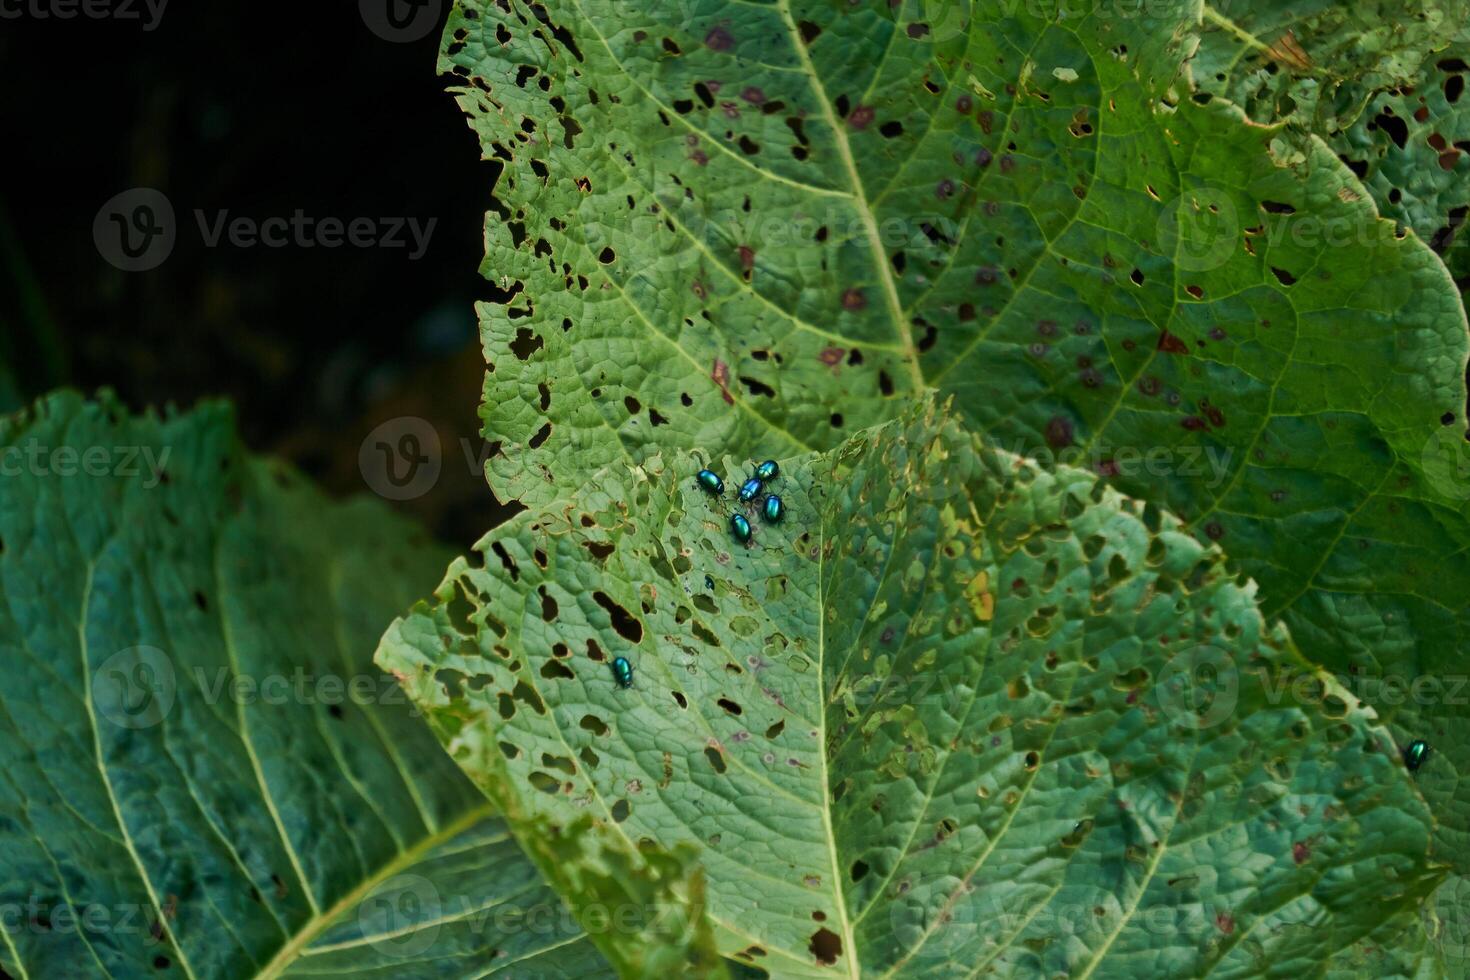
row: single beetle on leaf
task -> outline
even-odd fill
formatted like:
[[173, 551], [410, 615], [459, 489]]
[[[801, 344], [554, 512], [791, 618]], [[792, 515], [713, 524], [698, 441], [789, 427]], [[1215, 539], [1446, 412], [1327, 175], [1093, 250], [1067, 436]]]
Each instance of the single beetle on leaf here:
[[743, 515], [738, 513], [731, 516], [730, 523], [731, 530], [736, 540], [743, 544], [749, 544], [752, 538], [752, 528], [747, 518]]
[[1416, 739], [1409, 744], [1404, 751], [1405, 764], [1410, 771], [1417, 771], [1427, 759], [1431, 751], [1429, 743], [1422, 739]]
[[779, 467], [776, 461], [772, 460], [766, 460], [757, 466], [755, 472], [756, 477], [762, 481], [768, 482], [777, 478], [779, 474]]
[[785, 508], [782, 500], [778, 495], [772, 494], [765, 499], [763, 507], [763, 515], [766, 521], [772, 523], [778, 523], [784, 518]]
[[756, 476], [743, 483], [738, 492], [739, 501], [747, 503], [753, 501], [760, 493], [762, 489], [762, 480]]
[[724, 485], [722, 479], [715, 473], [707, 468], [698, 472], [696, 478], [702, 489], [713, 495], [721, 495], [724, 491]]
[[612, 662], [611, 667], [614, 678], [619, 687], [626, 689], [631, 688], [633, 681], [633, 668], [629, 660], [622, 656], [617, 656]]

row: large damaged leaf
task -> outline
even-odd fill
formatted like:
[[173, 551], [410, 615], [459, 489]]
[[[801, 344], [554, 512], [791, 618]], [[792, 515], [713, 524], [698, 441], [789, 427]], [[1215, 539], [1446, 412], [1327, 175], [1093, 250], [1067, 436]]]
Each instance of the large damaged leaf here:
[[479, 792], [445, 755], [393, 680], [373, 667], [370, 656], [385, 624], [443, 570], [444, 551], [375, 502], [330, 503], [284, 466], [251, 458], [240, 448], [228, 410], [212, 404], [187, 415], [132, 416], [109, 396], [94, 404], [64, 393], [0, 422], [0, 867], [0, 974], [9, 977], [362, 977], [585, 976], [607, 968]]
[[[761, 523], [749, 548], [733, 543], [726, 522], [732, 503], [707, 496], [692, 480], [693, 456], [653, 456], [637, 467], [617, 466], [486, 537], [478, 562], [458, 561], [434, 599], [388, 630], [378, 661], [401, 677], [454, 758], [506, 809], [514, 832], [534, 840], [575, 822], [613, 851], [691, 848], [706, 872], [708, 916], [723, 954], [774, 976], [956, 976], [956, 971], [1035, 976], [1303, 976], [1340, 961], [1392, 963], [1409, 976], [1426, 954], [1412, 911], [1439, 876], [1427, 863], [1431, 821], [1388, 735], [1340, 685], [1304, 665], [1281, 630], [1266, 626], [1253, 592], [1166, 513], [1123, 497], [1078, 469], [1046, 470], [979, 441], [931, 409], [858, 435], [832, 452], [787, 458], [773, 487], [789, 506], [784, 523]], [[632, 661], [632, 686], [618, 686], [613, 658]]]
[[1470, 205], [1470, 100], [1462, 100], [1470, 67], [1470, 5], [1463, 0], [1416, 0], [1410, 3], [1357, 3], [1323, 0], [1274, 5], [1227, 0], [1206, 5], [1200, 49], [1189, 66], [1200, 88], [1230, 98], [1260, 123], [1291, 122], [1286, 138], [1320, 135], [1362, 180], [1382, 213], [1408, 226], [1442, 255], [1458, 278], [1470, 276], [1465, 240], [1458, 234]]
[[1422, 736], [1436, 745], [1418, 784], [1435, 808], [1444, 858], [1470, 867], [1470, 760], [1465, 698], [1448, 695], [1470, 661], [1470, 454], [1465, 443], [1467, 324], [1456, 286], [1425, 242], [1380, 217], [1370, 190], [1321, 138], [1288, 139], [1284, 125], [1254, 125], [1235, 105], [1189, 86], [1179, 67], [1196, 48], [1204, 15], [1197, 3], [1143, 4], [1127, 17], [1107, 5], [796, 0], [630, 4], [611, 0], [483, 1], [455, 9], [443, 61], [488, 155], [502, 163], [484, 268], [513, 298], [483, 307], [486, 432], [502, 449], [487, 467], [495, 489], [538, 508], [609, 465], [695, 447], [743, 457], [832, 448], [854, 430], [893, 417], [929, 386], [952, 395], [966, 423], [1003, 448], [1072, 462], [1181, 517], [1189, 534], [1218, 543], [1258, 584], [1266, 613], [1286, 621], [1301, 649], [1376, 707], [1401, 747]]
[[1372, 0], [1350, 3], [1339, 0], [1298, 0], [1281, 4], [1252, 3], [1247, 0], [1214, 0], [1203, 5], [1201, 45], [1190, 66], [1200, 87], [1230, 99], [1254, 119], [1269, 123], [1290, 115], [1320, 133], [1341, 132], [1357, 121], [1372, 94], [1414, 86], [1426, 64], [1449, 54], [1470, 13], [1466, 0]]

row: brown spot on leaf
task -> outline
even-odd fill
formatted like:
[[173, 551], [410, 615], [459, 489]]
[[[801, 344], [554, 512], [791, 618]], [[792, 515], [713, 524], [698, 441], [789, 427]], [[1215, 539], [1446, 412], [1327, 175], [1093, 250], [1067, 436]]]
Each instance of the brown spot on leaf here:
[[1189, 349], [1185, 341], [1165, 330], [1161, 330], [1157, 345], [1157, 350], [1164, 353], [1181, 354], [1189, 354]]
[[1045, 438], [1048, 445], [1055, 450], [1072, 445], [1074, 436], [1074, 427], [1070, 419], [1059, 415], [1051, 418], [1046, 425]]
[[741, 98], [750, 103], [756, 105], [762, 105], [766, 100], [766, 96], [762, 89], [756, 86], [749, 86], [744, 89], [741, 94]]
[[705, 40], [706, 46], [715, 51], [726, 51], [734, 47], [734, 37], [723, 25], [712, 28], [707, 34]]
[[811, 938], [809, 949], [818, 962], [823, 965], [833, 965], [842, 952], [841, 937], [825, 927], [818, 930]]
[[862, 290], [857, 288], [850, 288], [843, 293], [842, 300], [842, 304], [843, 308], [849, 311], [858, 311], [864, 309], [868, 303]]
[[1292, 848], [1292, 852], [1295, 863], [1299, 865], [1304, 863], [1310, 858], [1310, 848], [1305, 842], [1295, 842]]
[[854, 130], [864, 130], [875, 118], [875, 111], [873, 107], [859, 104], [848, 116], [848, 123]]
[[1218, 929], [1226, 935], [1232, 935], [1235, 929], [1235, 922], [1232, 916], [1225, 912], [1218, 912], [1215, 918], [1215, 923]]
[[819, 360], [825, 365], [833, 370], [834, 374], [839, 373], [846, 353], [845, 349], [836, 346], [825, 348], [819, 355]]
[[733, 404], [734, 400], [729, 389], [730, 373], [728, 365], [717, 357], [714, 362], [710, 378], [721, 388], [723, 398], [727, 404]]

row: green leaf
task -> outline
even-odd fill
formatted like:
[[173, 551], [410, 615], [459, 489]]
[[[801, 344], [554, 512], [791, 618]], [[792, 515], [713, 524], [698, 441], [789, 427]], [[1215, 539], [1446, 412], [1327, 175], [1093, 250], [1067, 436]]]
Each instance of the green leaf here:
[[1463, 977], [1470, 973], [1470, 882], [1464, 875], [1452, 874], [1437, 890], [1424, 915], [1429, 925], [1428, 935], [1434, 949], [1444, 964], [1448, 977]]
[[1207, 6], [1200, 48], [1190, 67], [1201, 88], [1231, 98], [1259, 122], [1292, 121], [1294, 132], [1319, 134], [1360, 176], [1382, 213], [1406, 225], [1442, 254], [1457, 276], [1470, 276], [1464, 241], [1456, 236], [1470, 202], [1470, 152], [1470, 100], [1462, 101], [1470, 49], [1470, 5], [1462, 0], [1444, 0], [1366, 4], [1321, 0], [1276, 7], [1227, 0]]
[[[1189, 532], [1219, 543], [1259, 585], [1266, 613], [1284, 619], [1302, 650], [1375, 706], [1401, 746], [1421, 736], [1438, 746], [1418, 783], [1435, 808], [1444, 859], [1470, 868], [1470, 756], [1461, 665], [1470, 662], [1470, 525], [1465, 370], [1470, 351], [1464, 308], [1445, 267], [1423, 242], [1379, 217], [1368, 190], [1322, 141], [1247, 122], [1239, 108], [1186, 88], [1177, 67], [1199, 38], [1199, 6], [1143, 4], [1143, 16], [1116, 16], [1111, 4], [1057, 20], [1032, 5], [798, 1], [633, 4], [603, 0], [561, 0], [545, 4], [471, 2], [452, 15], [443, 62], [487, 154], [501, 164], [484, 271], [515, 296], [483, 307], [486, 432], [503, 450], [486, 467], [497, 491], [537, 508], [616, 462], [694, 447], [744, 458], [835, 447], [850, 432], [898, 415], [926, 385], [953, 395], [967, 423], [1005, 449], [1074, 461], [1182, 517]], [[1440, 694], [1383, 696], [1438, 677]]]
[[1345, 130], [1358, 119], [1372, 94], [1414, 85], [1426, 65], [1452, 45], [1470, 13], [1466, 0], [1372, 0], [1350, 4], [1337, 0], [1300, 0], [1289, 5], [1252, 4], [1243, 0], [1217, 0], [1204, 4], [1201, 45], [1190, 66], [1201, 88], [1225, 95], [1261, 123], [1295, 115], [1323, 134]]
[[[479, 545], [483, 564], [457, 561], [435, 599], [388, 630], [378, 661], [401, 676], [454, 757], [505, 806], [516, 834], [538, 839], [542, 824], [592, 823], [607, 849], [695, 847], [707, 873], [709, 913], [722, 953], [782, 976], [954, 976], [956, 970], [1096, 977], [1310, 974], [1413, 909], [1440, 877], [1427, 866], [1431, 822], [1384, 729], [1329, 677], [1315, 673], [1256, 611], [1253, 590], [1169, 517], [1064, 466], [1053, 473], [994, 449], [930, 410], [856, 436], [833, 452], [783, 459], [777, 490], [790, 508], [783, 524], [760, 523], [750, 548], [733, 543], [726, 524], [731, 504], [702, 492], [687, 454], [611, 468], [560, 500], [521, 515]], [[609, 667], [616, 655], [633, 661], [633, 687], [619, 689]], [[1425, 938], [1412, 946], [1379, 957], [1417, 965]], [[745, 461], [725, 458], [727, 484]]]
[[1427, 934], [1422, 910], [1399, 911], [1389, 917], [1371, 934], [1335, 956], [1323, 975], [1330, 980], [1359, 980], [1364, 977], [1397, 978], [1404, 980], [1445, 980], [1463, 975], [1460, 971], [1449, 968], [1440, 947], [1431, 942]]
[[236, 441], [230, 411], [214, 403], [187, 415], [131, 416], [109, 395], [94, 403], [61, 393], [0, 424], [0, 671], [0, 865], [0, 970], [12, 977], [232, 977], [294, 975], [479, 977], [494, 969], [583, 977], [602, 963], [480, 794], [449, 760], [393, 682], [369, 662], [384, 624], [443, 569], [445, 551], [375, 502], [331, 503], [283, 466], [250, 458]]

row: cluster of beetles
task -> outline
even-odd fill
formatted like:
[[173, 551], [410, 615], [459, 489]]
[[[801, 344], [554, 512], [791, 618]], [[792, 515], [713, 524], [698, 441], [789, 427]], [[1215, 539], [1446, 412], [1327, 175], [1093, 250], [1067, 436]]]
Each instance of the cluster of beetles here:
[[[743, 483], [736, 494], [741, 503], [751, 504], [761, 497], [766, 484], [779, 476], [779, 466], [775, 460], [766, 460], [757, 466], [754, 475]], [[778, 494], [766, 494], [760, 508], [763, 516], [768, 523], [778, 523], [783, 519], [785, 512], [784, 503]], [[734, 538], [742, 544], [749, 544], [753, 535], [751, 524], [744, 514], [737, 512], [730, 516], [730, 527]], [[716, 497], [724, 493], [724, 483], [719, 475], [708, 469], [703, 469], [695, 476], [702, 489]]]
[[[740, 503], [750, 504], [760, 500], [760, 511], [767, 523], [779, 523], [785, 516], [785, 507], [780, 495], [767, 492], [761, 500], [766, 484], [778, 478], [780, 471], [776, 460], [767, 460], [757, 465], [754, 475], [743, 483], [737, 493]], [[633, 667], [627, 657], [619, 656], [612, 661], [611, 668], [616, 683], [623, 688], [630, 688], [633, 683]], [[731, 531], [736, 540], [743, 544], [749, 544], [753, 536], [753, 530], [749, 520], [743, 513], [737, 512], [730, 516]], [[722, 495], [725, 487], [721, 476], [708, 469], [703, 469], [695, 476], [702, 489], [714, 496]]]
[[[757, 465], [754, 475], [743, 483], [736, 494], [742, 504], [751, 504], [761, 499], [766, 484], [778, 478], [780, 470], [776, 460], [767, 460]], [[1407, 769], [1417, 771], [1427, 759], [1431, 751], [1429, 742], [1416, 738], [1404, 749], [1404, 758]], [[780, 495], [767, 492], [760, 504], [760, 512], [768, 523], [779, 523], [783, 518], [786, 511]], [[737, 511], [730, 516], [729, 524], [733, 537], [742, 544], [749, 544], [753, 536], [752, 526], [745, 515]], [[701, 469], [695, 477], [701, 488], [713, 496], [723, 496], [725, 486], [721, 477], [710, 469]], [[633, 671], [630, 663], [625, 657], [616, 657], [612, 665], [615, 680], [624, 689], [632, 686]]]

